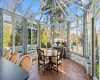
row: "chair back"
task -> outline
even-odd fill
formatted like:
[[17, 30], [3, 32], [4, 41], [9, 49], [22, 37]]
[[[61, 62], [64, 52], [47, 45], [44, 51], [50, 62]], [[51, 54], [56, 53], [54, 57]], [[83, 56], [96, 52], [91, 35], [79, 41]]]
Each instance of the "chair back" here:
[[63, 51], [54, 49], [53, 51], [55, 54], [56, 55], [58, 56], [56, 57], [55, 57], [57, 61], [62, 60], [63, 56]]
[[11, 52], [9, 49], [3, 56], [4, 58], [8, 59], [9, 56]]
[[39, 60], [44, 60], [44, 51], [40, 49], [37, 49], [38, 59]]
[[29, 71], [32, 64], [32, 60], [31, 56], [27, 55], [23, 57], [19, 65], [19, 66], [27, 71]]
[[9, 60], [10, 61], [16, 64], [17, 60], [19, 57], [19, 56], [18, 52], [16, 52], [13, 54], [12, 55]]
[[64, 49], [62, 49], [58, 51], [58, 55], [60, 60], [64, 59], [63, 58]]

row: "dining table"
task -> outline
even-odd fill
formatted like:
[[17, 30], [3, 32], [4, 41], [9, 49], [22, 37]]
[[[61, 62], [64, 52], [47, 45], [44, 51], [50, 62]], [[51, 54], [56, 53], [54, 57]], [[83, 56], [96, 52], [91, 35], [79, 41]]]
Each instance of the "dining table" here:
[[4, 58], [5, 57], [0, 57], [0, 80], [27, 80], [29, 76], [29, 72], [28, 72], [25, 70], [21, 68], [17, 65]]
[[47, 57], [57, 57], [57, 50], [53, 49], [46, 49], [48, 50], [44, 50], [44, 56]]
[[49, 70], [51, 70], [52, 64], [52, 58], [56, 58], [58, 56], [57, 53], [58, 53], [59, 55], [58, 50], [52, 49], [46, 49], [48, 50], [44, 50], [44, 56], [47, 58], [49, 58]]

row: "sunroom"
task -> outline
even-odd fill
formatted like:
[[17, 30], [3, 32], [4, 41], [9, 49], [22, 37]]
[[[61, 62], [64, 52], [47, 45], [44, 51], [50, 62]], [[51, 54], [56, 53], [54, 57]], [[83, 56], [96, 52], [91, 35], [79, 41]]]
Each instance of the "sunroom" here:
[[[100, 80], [100, 37], [100, 0], [0, 0], [0, 66], [0, 80]], [[25, 70], [26, 72], [23, 71]]]

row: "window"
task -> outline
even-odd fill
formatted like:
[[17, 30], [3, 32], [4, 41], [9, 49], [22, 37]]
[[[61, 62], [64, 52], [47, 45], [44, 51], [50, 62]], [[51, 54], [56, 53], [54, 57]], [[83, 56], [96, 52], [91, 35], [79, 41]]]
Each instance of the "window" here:
[[41, 48], [51, 48], [52, 46], [52, 30], [50, 25], [45, 25], [41, 24], [40, 27], [41, 25]]
[[32, 23], [28, 22], [27, 26], [28, 34], [28, 45], [27, 46], [28, 52], [36, 49], [37, 41], [37, 26]]
[[48, 26], [47, 29], [47, 48], [51, 48], [52, 46], [52, 31], [51, 26]]
[[95, 40], [95, 53], [96, 51], [95, 55], [95, 59], [94, 57], [95, 61], [95, 74], [98, 79], [99, 80], [99, 73], [100, 75], [99, 71], [100, 65], [99, 64], [99, 60], [100, 52], [99, 54], [100, 48], [100, 44], [99, 40], [100, 32], [100, 18], [99, 16], [96, 20], [96, 27]]
[[32, 30], [32, 44], [37, 44], [37, 30], [33, 29]]
[[77, 35], [78, 39], [78, 51], [81, 55], [83, 51], [83, 26], [79, 26], [78, 29], [78, 37]]
[[31, 30], [32, 29], [28, 28], [28, 45], [31, 45]]
[[70, 30], [70, 51], [75, 51], [76, 53], [77, 49], [77, 46], [76, 41], [77, 37], [76, 32], [76, 28], [74, 28]]
[[71, 23], [71, 28], [78, 26], [77, 25], [76, 21]]
[[3, 14], [3, 20], [6, 21], [11, 22], [11, 16], [6, 14]]
[[65, 25], [55, 25], [54, 37], [54, 41], [56, 46], [62, 46], [66, 47], [67, 35], [67, 26]]
[[43, 25], [41, 25], [41, 48], [46, 48], [47, 39], [46, 41], [47, 38], [45, 37], [47, 36], [46, 31], [46, 27]]
[[[76, 53], [80, 54], [78, 55], [83, 55], [83, 22], [80, 20], [79, 20], [76, 22], [71, 23], [70, 30], [70, 51]], [[77, 23], [78, 23], [78, 24], [77, 25]]]
[[19, 19], [16, 21], [15, 32], [15, 51], [20, 52], [18, 53], [22, 53], [22, 49], [23, 51], [22, 46], [22, 38], [23, 30], [23, 26], [21, 22], [21, 19]]
[[13, 40], [12, 31], [12, 24], [6, 23], [4, 23], [3, 26], [3, 50], [4, 52], [8, 50], [12, 50], [12, 47], [13, 42], [12, 38]]

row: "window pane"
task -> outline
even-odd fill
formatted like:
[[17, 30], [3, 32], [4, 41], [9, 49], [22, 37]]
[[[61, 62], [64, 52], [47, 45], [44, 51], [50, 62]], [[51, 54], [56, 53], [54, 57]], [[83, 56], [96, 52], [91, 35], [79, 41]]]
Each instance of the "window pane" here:
[[46, 48], [46, 40], [47, 42], [46, 37], [46, 29], [44, 25], [42, 25], [41, 28], [41, 46], [42, 48]]
[[11, 22], [11, 16], [6, 14], [3, 14], [3, 20], [6, 21]]
[[96, 43], [95, 42], [96, 50], [96, 58], [95, 63], [96, 61], [95, 66], [96, 64], [96, 71], [95, 69], [96, 72], [95, 73], [97, 78], [99, 78], [99, 39], [100, 33], [99, 35], [99, 30], [100, 24], [99, 26], [100, 22], [100, 18], [97, 18], [96, 21], [96, 37], [95, 35]]
[[15, 33], [15, 51], [20, 52], [18, 53], [22, 53], [22, 32], [23, 28], [21, 24], [21, 20], [19, 18], [16, 22]]
[[50, 25], [47, 29], [47, 48], [51, 48], [52, 46], [51, 47], [52, 43], [52, 31]]
[[4, 23], [3, 26], [3, 46], [4, 52], [8, 50], [12, 50], [12, 43], [13, 45], [12, 36], [13, 38], [12, 33], [12, 24], [6, 23]]
[[70, 51], [77, 51], [76, 48], [77, 50], [76, 39], [77, 39], [76, 32], [76, 28], [74, 28], [70, 30]]
[[84, 25], [78, 27], [78, 52], [81, 56], [83, 52], [83, 26]]
[[71, 23], [71, 28], [78, 26], [77, 25], [76, 21]]
[[37, 44], [37, 30], [33, 29], [32, 30], [32, 44]]
[[65, 30], [61, 30], [57, 29], [59, 30], [55, 30], [54, 37], [55, 35], [54, 43], [55, 41], [55, 45], [60, 46], [62, 46], [66, 47], [66, 39], [67, 35], [66, 37], [66, 30], [65, 32], [66, 28]]
[[31, 45], [31, 29], [28, 28], [28, 45]]

